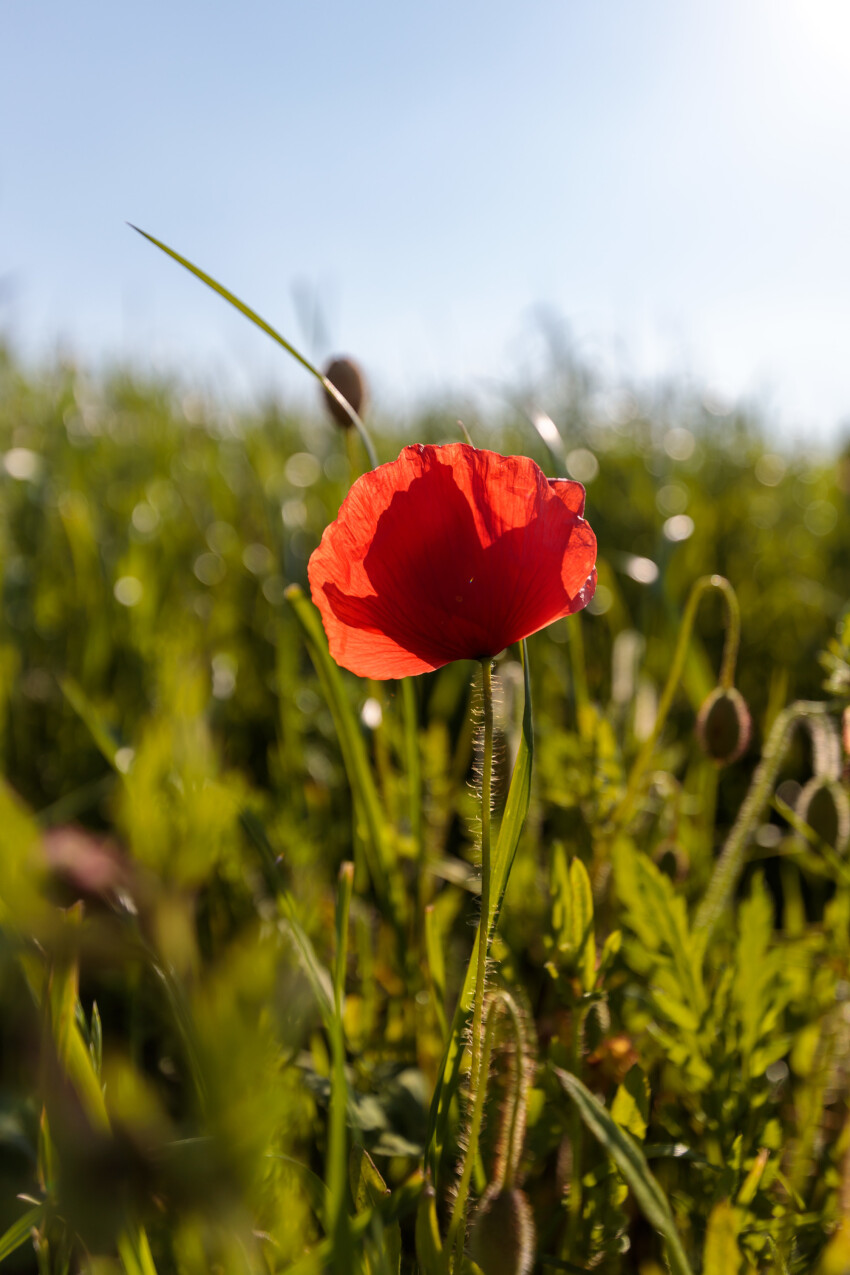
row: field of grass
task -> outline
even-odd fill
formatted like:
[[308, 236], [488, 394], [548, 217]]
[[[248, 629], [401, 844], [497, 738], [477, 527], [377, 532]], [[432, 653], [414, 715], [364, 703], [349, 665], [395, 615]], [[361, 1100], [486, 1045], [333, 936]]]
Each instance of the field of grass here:
[[[587, 485], [587, 515], [599, 541], [599, 589], [589, 609], [530, 638], [525, 669], [515, 648], [497, 660], [494, 870], [507, 882], [488, 974], [489, 1083], [468, 1095], [469, 972], [479, 912], [478, 665], [460, 662], [407, 682], [365, 683], [333, 666], [306, 585], [307, 560], [366, 461], [354, 434], [278, 406], [238, 413], [171, 384], [46, 366], [36, 374], [0, 354], [0, 820], [0, 1258], [9, 1272], [250, 1273], [472, 1271], [473, 1252], [487, 1275], [532, 1271], [838, 1274], [850, 1270], [850, 869], [841, 713], [850, 696], [850, 457], [785, 453], [743, 415], [715, 416], [684, 390], [644, 402], [602, 394], [572, 365], [536, 396], [562, 434], [551, 455], [522, 411], [468, 424], [477, 446], [534, 457], [549, 475], [565, 470]], [[706, 584], [689, 610], [693, 586], [716, 573], [729, 581], [741, 613], [736, 682], [752, 713], [752, 741], [739, 759], [720, 767], [700, 749], [694, 720], [718, 681], [727, 629], [723, 589]], [[381, 461], [409, 442], [457, 441], [455, 417], [424, 412], [401, 433], [375, 422]], [[448, 1241], [460, 1180], [469, 1185], [469, 1252]]]

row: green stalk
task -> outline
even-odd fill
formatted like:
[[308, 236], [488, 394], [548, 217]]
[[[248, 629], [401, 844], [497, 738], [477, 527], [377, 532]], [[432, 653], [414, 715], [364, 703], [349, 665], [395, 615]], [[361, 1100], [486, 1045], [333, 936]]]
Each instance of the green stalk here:
[[470, 1092], [474, 1101], [478, 1092], [481, 1069], [481, 1035], [487, 959], [489, 947], [489, 923], [491, 900], [491, 800], [493, 741], [493, 714], [491, 662], [489, 658], [482, 661], [482, 681], [484, 736], [483, 745], [481, 798], [482, 808], [481, 831], [481, 900], [477, 967], [473, 1007], [470, 1083]]
[[[525, 640], [520, 646], [524, 673], [525, 699], [522, 722], [522, 733], [498, 836], [492, 857], [489, 888], [490, 896], [485, 942], [488, 946], [495, 928], [529, 806], [533, 755], [533, 731], [530, 668]], [[483, 930], [479, 927], [454, 1014], [430, 1107], [425, 1162], [436, 1187], [439, 1181], [441, 1157], [447, 1129], [452, 1099], [460, 1082], [461, 1061], [474, 994]]]
[[568, 648], [573, 685], [577, 727], [579, 735], [583, 737], [586, 726], [586, 710], [589, 703], [589, 697], [587, 685], [586, 665], [581, 613], [576, 613], [571, 619], [568, 632], [569, 633]]
[[718, 574], [701, 578], [695, 582], [688, 599], [668, 676], [659, 704], [653, 728], [643, 744], [629, 774], [626, 792], [614, 815], [614, 825], [619, 828], [628, 821], [643, 776], [650, 762], [668, 715], [683, 672], [689, 643], [700, 601], [709, 589], [718, 589], [724, 598], [727, 616], [727, 628], [719, 682], [721, 687], [728, 689], [733, 685], [740, 635], [740, 610], [734, 590], [728, 580]]
[[336, 915], [337, 948], [333, 984], [333, 1016], [331, 1026], [331, 1042], [332, 1064], [326, 1179], [328, 1194], [328, 1215], [325, 1220], [327, 1233], [333, 1244], [333, 1268], [340, 1275], [346, 1275], [349, 1269], [351, 1241], [346, 1197], [348, 1160], [346, 1114], [348, 1095], [345, 1067], [345, 1047], [343, 1023], [344, 990], [348, 940], [349, 914], [354, 878], [354, 864], [345, 861], [340, 867]]
[[[482, 1125], [486, 1098], [486, 1083], [481, 1083], [470, 1092], [473, 1104], [469, 1132], [469, 1138], [443, 1253], [446, 1269], [451, 1259], [452, 1252], [456, 1249], [454, 1269], [457, 1273], [461, 1270], [466, 1229], [466, 1216], [470, 1182], [477, 1157], [479, 1137]], [[494, 1000], [491, 1004], [487, 1017], [483, 1046], [479, 1056], [479, 1061], [484, 1078], [488, 1074], [497, 1017]]]
[[[570, 1115], [570, 1139], [572, 1154], [567, 1226], [562, 1251], [562, 1256], [573, 1253], [581, 1219], [582, 1194], [583, 1124], [577, 1108], [573, 1106]], [[579, 1004], [574, 1003], [572, 1013], [572, 1019], [569, 1064], [570, 1074], [579, 1076], [581, 1056], [581, 1041], [583, 1028], [584, 1012]]]
[[409, 813], [411, 833], [417, 852], [419, 884], [421, 893], [425, 883], [424, 840], [423, 834], [421, 766], [419, 747], [418, 710], [415, 682], [412, 678], [408, 677], [401, 680], [402, 701], [404, 725], [405, 755], [407, 772]]
[[796, 722], [825, 714], [829, 705], [819, 702], [798, 701], [781, 712], [776, 719], [753, 777], [752, 783], [716, 864], [694, 922], [694, 929], [704, 931], [707, 940], [734, 892], [744, 866], [748, 840], [768, 803], [781, 765], [782, 765]]

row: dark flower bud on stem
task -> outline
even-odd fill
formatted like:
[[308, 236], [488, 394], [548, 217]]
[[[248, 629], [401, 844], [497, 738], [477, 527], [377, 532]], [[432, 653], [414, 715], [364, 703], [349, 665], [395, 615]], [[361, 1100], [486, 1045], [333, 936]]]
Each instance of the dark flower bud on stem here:
[[674, 838], [669, 838], [657, 845], [652, 854], [653, 860], [662, 872], [676, 883], [680, 883], [686, 879], [690, 866], [690, 861], [687, 853]]
[[741, 694], [733, 687], [721, 687], [716, 688], [708, 697], [700, 709], [696, 724], [697, 737], [703, 751], [720, 766], [730, 764], [738, 759], [745, 751], [750, 739], [752, 724], [750, 712]]
[[844, 852], [850, 839], [850, 804], [845, 790], [838, 781], [817, 775], [802, 788], [797, 803], [797, 814], [817, 835], [824, 842], [840, 853]]
[[[349, 357], [336, 357], [331, 360], [324, 369], [324, 375], [350, 405], [359, 416], [367, 396], [364, 376], [357, 363]], [[326, 408], [335, 423], [344, 428], [351, 428], [353, 423], [350, 417], [341, 404], [327, 389], [323, 389], [323, 397]]]
[[485, 1275], [527, 1275], [534, 1261], [536, 1237], [532, 1212], [525, 1194], [517, 1188], [508, 1188], [494, 1183], [484, 1194], [474, 1212], [469, 1242], [469, 1254]]

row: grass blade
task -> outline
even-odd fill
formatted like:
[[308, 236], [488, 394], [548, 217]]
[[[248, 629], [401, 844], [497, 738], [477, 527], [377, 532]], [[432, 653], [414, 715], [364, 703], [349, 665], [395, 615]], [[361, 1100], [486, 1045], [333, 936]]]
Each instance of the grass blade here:
[[121, 1261], [127, 1275], [157, 1275], [146, 1233], [143, 1227], [123, 1232], [116, 1243]]
[[236, 309], [276, 342], [313, 376], [340, 405], [350, 419], [362, 441], [372, 467], [377, 467], [378, 462], [371, 439], [358, 414], [334, 385], [301, 353], [253, 310], [217, 281], [165, 244], [129, 222], [130, 227], [192, 274]]
[[402, 679], [401, 685], [403, 712], [405, 748], [411, 833], [416, 848], [420, 874], [424, 872], [424, 847], [422, 813], [422, 788], [417, 698], [414, 679], [409, 677]]
[[44, 1213], [44, 1205], [37, 1205], [29, 1210], [10, 1226], [0, 1239], [0, 1261], [4, 1260], [26, 1242], [29, 1238], [33, 1229], [37, 1228], [42, 1220]]
[[334, 1007], [331, 1035], [332, 1062], [326, 1181], [328, 1192], [328, 1214], [326, 1218], [326, 1230], [333, 1244], [333, 1268], [342, 1275], [348, 1270], [351, 1244], [347, 1200], [348, 1159], [346, 1114], [348, 1105], [348, 1087], [345, 1070], [345, 1044], [343, 1022], [344, 987], [347, 956], [349, 914], [354, 878], [354, 864], [346, 861], [340, 868], [336, 913], [336, 929], [337, 947], [333, 987]]
[[585, 1125], [612, 1158], [625, 1179], [646, 1219], [664, 1238], [672, 1275], [692, 1275], [667, 1199], [651, 1172], [641, 1149], [614, 1121], [608, 1111], [577, 1077], [556, 1067], [555, 1075], [569, 1096], [575, 1103]]
[[315, 609], [298, 585], [291, 585], [286, 592], [286, 598], [292, 607], [306, 637], [309, 651], [334, 720], [345, 767], [353, 795], [363, 817], [367, 833], [366, 842], [369, 852], [368, 868], [378, 897], [386, 907], [399, 932], [403, 931], [406, 913], [404, 892], [398, 879], [398, 866], [385, 825], [377, 792], [359, 726], [346, 694], [339, 668], [331, 658], [325, 637]]

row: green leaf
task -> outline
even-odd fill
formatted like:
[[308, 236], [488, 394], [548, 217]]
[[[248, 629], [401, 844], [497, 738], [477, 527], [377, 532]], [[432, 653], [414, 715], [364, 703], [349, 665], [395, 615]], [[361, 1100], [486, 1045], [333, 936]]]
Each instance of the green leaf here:
[[621, 930], [614, 930], [606, 937], [600, 956], [597, 977], [601, 978], [608, 970], [622, 947], [622, 934]]
[[377, 1206], [384, 1197], [390, 1195], [390, 1190], [376, 1166], [363, 1145], [353, 1144], [349, 1159], [349, 1184], [356, 1211], [361, 1213], [365, 1208]]
[[329, 1207], [328, 1191], [323, 1181], [310, 1168], [294, 1158], [282, 1153], [270, 1153], [271, 1157], [282, 1162], [294, 1171], [299, 1179], [310, 1202], [311, 1207], [318, 1218], [323, 1224], [328, 1215]]
[[96, 1075], [100, 1077], [102, 1069], [102, 1024], [97, 1004], [95, 1000], [92, 1005], [90, 1036], [89, 1041], [89, 1050]]
[[340, 867], [336, 914], [337, 949], [333, 991], [334, 1010], [330, 1030], [331, 1054], [331, 1087], [325, 1181], [328, 1189], [328, 1211], [326, 1229], [333, 1243], [334, 1269], [345, 1270], [345, 1257], [350, 1251], [350, 1230], [346, 1199], [347, 1163], [347, 1113], [349, 1106], [349, 1091], [345, 1068], [345, 1046], [343, 1022], [344, 976], [346, 967], [349, 912], [353, 886], [354, 864], [346, 861]]
[[850, 1219], [844, 1218], [839, 1224], [823, 1253], [817, 1275], [845, 1275], [850, 1268]]
[[334, 721], [346, 771], [354, 798], [366, 826], [369, 870], [378, 897], [388, 909], [399, 933], [403, 933], [406, 913], [406, 900], [390, 838], [385, 827], [379, 799], [358, 723], [345, 690], [340, 671], [330, 655], [318, 614], [299, 586], [293, 585], [286, 590], [286, 596], [306, 637], [309, 651]]
[[562, 841], [553, 843], [550, 860], [550, 873], [551, 921], [554, 940], [559, 953], [569, 954], [571, 940], [571, 891], [568, 860], [566, 851]]
[[416, 1254], [420, 1269], [424, 1275], [443, 1275], [444, 1267], [442, 1241], [440, 1235], [436, 1207], [436, 1193], [429, 1183], [423, 1190], [419, 1200], [415, 1228], [415, 1240]]
[[[351, 1192], [355, 1205], [355, 1209], [359, 1214], [368, 1208], [378, 1208], [391, 1194], [383, 1178], [366, 1150], [362, 1146], [354, 1144], [349, 1160], [349, 1177]], [[399, 1269], [401, 1258], [401, 1230], [398, 1221], [392, 1221], [383, 1226], [383, 1250], [389, 1270], [395, 1274]]]
[[423, 853], [424, 855], [421, 767], [418, 708], [415, 679], [408, 677], [401, 680], [406, 764], [411, 833], [419, 862], [419, 871], [424, 870]]
[[702, 933], [690, 933], [685, 899], [677, 894], [673, 883], [645, 854], [639, 853], [628, 839], [620, 838], [614, 846], [613, 856], [616, 891], [625, 909], [629, 927], [639, 938], [643, 946], [670, 973], [663, 983], [668, 996], [674, 996], [686, 1009], [689, 1020], [698, 1024], [706, 1010], [707, 1000], [702, 973], [705, 938]]
[[317, 1001], [325, 1027], [330, 1030], [334, 1015], [334, 989], [332, 977], [326, 967], [319, 961], [312, 943], [296, 916], [294, 900], [285, 892], [278, 894], [278, 901], [301, 964], [308, 978]]
[[596, 962], [593, 901], [590, 879], [584, 864], [580, 859], [574, 858], [570, 864], [569, 875], [570, 880], [572, 945], [576, 953], [578, 975], [583, 991], [588, 992], [593, 989], [596, 977]]
[[29, 1210], [10, 1226], [0, 1239], [0, 1261], [4, 1260], [26, 1242], [30, 1237], [32, 1231], [39, 1226], [44, 1215], [44, 1205], [37, 1205]]
[[638, 1205], [646, 1218], [663, 1236], [671, 1269], [673, 1275], [692, 1275], [667, 1199], [653, 1175], [641, 1150], [619, 1126], [599, 1100], [573, 1075], [555, 1067], [554, 1073], [567, 1093], [576, 1104], [584, 1124], [612, 1158], [625, 1179]]
[[123, 1232], [118, 1238], [117, 1247], [121, 1261], [127, 1275], [157, 1275], [146, 1234], [142, 1227]]
[[[501, 906], [529, 806], [533, 755], [533, 729], [530, 675], [526, 641], [521, 643], [525, 695], [521, 737], [496, 846], [491, 858], [491, 905], [487, 928], [489, 944], [495, 931]], [[476, 936], [442, 1061], [429, 1112], [429, 1122], [425, 1161], [435, 1183], [437, 1179], [451, 1101], [459, 1082], [465, 1028], [472, 1002], [478, 957], [479, 931]]]
[[129, 222], [130, 227], [192, 274], [236, 309], [279, 345], [315, 378], [340, 405], [349, 417], [360, 437], [373, 468], [377, 467], [378, 462], [371, 439], [358, 414], [337, 389], [310, 361], [253, 310], [210, 276], [162, 242]]
[[641, 1141], [645, 1138], [648, 1123], [650, 1092], [648, 1080], [639, 1064], [635, 1063], [629, 1070], [623, 1082], [618, 1086], [611, 1108], [611, 1116], [617, 1124]]
[[427, 959], [435, 1003], [435, 1011], [441, 1032], [441, 1036], [444, 1043], [448, 1033], [445, 1008], [446, 977], [443, 942], [437, 910], [432, 903], [425, 908], [424, 927]]
[[67, 676], [60, 679], [60, 687], [70, 706], [87, 727], [95, 744], [105, 759], [118, 773], [122, 773], [118, 761], [119, 746], [99, 711], [91, 702], [82, 689], [73, 678]]
[[742, 1257], [737, 1241], [740, 1230], [741, 1212], [724, 1199], [714, 1206], [709, 1217], [706, 1233], [703, 1256], [703, 1275], [737, 1275], [741, 1267]]

